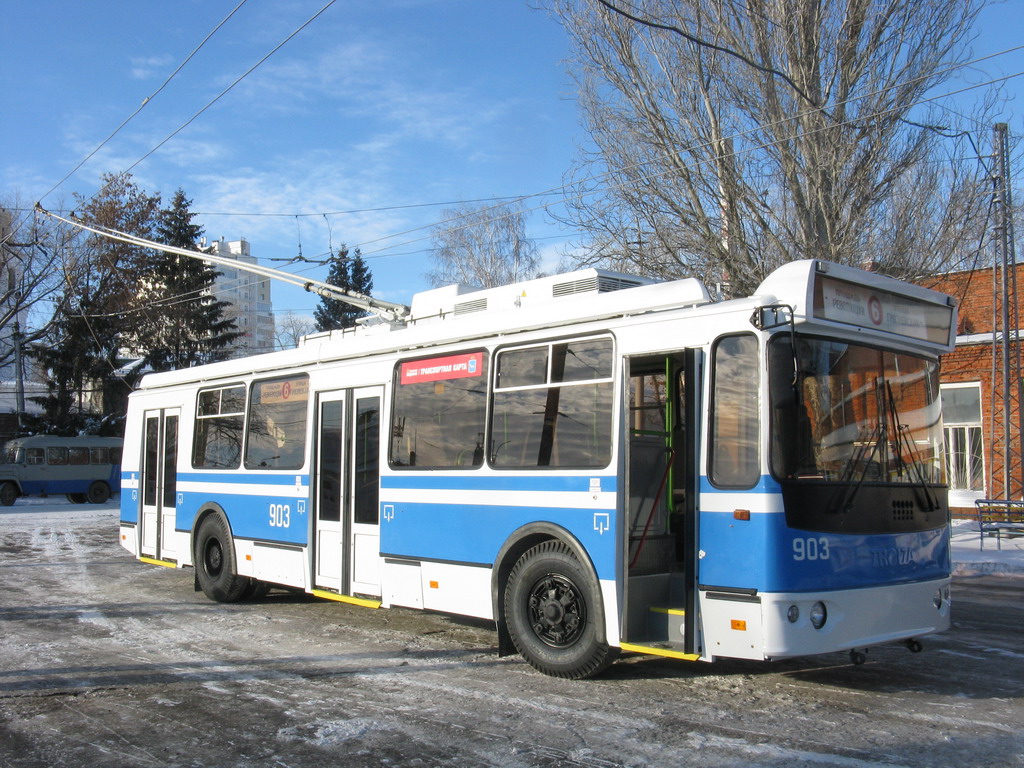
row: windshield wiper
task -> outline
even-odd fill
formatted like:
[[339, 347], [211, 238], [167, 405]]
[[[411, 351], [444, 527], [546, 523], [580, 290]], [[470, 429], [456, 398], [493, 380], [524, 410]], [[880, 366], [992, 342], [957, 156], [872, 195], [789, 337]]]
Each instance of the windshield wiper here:
[[[900, 468], [900, 473], [912, 475], [916, 481], [912, 486], [921, 488], [925, 501], [924, 508], [930, 512], [939, 509], [940, 505], [923, 472], [923, 464], [919, 453], [914, 442], [910, 437], [908, 425], [901, 422], [890, 382], [885, 382], [888, 395], [888, 417], [891, 421], [896, 439], [896, 458]], [[911, 467], [913, 471], [909, 473], [906, 462], [903, 458], [904, 448], [912, 460]]]
[[888, 431], [885, 416], [885, 390], [879, 386], [877, 378], [875, 382], [876, 402], [876, 413], [884, 415], [877, 422], [867, 440], [861, 442], [856, 452], [850, 459], [840, 475], [840, 481], [849, 484], [860, 467], [860, 476], [852, 486], [848, 485], [844, 486], [840, 500], [839, 508], [845, 513], [850, 512], [854, 501], [868, 474], [872, 459], [878, 453], [879, 475], [887, 464]]

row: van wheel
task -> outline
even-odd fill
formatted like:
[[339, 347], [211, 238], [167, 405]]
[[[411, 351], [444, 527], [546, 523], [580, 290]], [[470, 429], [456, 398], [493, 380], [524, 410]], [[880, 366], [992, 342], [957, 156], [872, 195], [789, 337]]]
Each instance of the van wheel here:
[[89, 502], [95, 504], [100, 504], [104, 503], [109, 499], [111, 495], [109, 486], [104, 481], [95, 481], [90, 486], [86, 495]]
[[564, 543], [550, 539], [528, 550], [516, 564], [510, 574], [504, 601], [504, 612], [508, 630], [517, 649], [529, 664], [545, 674], [568, 679], [583, 679], [599, 673], [617, 657], [617, 650], [599, 640], [599, 596], [598, 585]]
[[87, 501], [86, 494], [82, 493], [70, 493], [66, 495], [67, 499], [72, 503], [77, 504], [82, 504]]
[[0, 505], [7, 506], [13, 505], [20, 494], [16, 485], [13, 482], [7, 481], [0, 484]]
[[227, 524], [220, 515], [215, 514], [206, 518], [201, 524], [195, 543], [194, 563], [199, 584], [205, 595], [212, 600], [220, 602], [234, 602], [244, 598], [252, 580], [247, 577], [238, 576], [236, 572], [235, 556], [231, 537]]

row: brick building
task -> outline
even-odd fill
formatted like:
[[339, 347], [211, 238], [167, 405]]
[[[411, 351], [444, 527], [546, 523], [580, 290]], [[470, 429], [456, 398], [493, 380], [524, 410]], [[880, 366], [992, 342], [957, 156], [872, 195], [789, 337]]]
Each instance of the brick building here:
[[[983, 268], [967, 272], [948, 274], [926, 282], [927, 286], [954, 295], [958, 301], [958, 321], [956, 349], [942, 358], [941, 387], [947, 458], [947, 472], [950, 485], [950, 506], [954, 508], [973, 507], [974, 499], [998, 497], [1004, 496], [1004, 474], [1006, 462], [1002, 451], [1003, 419], [1003, 374], [1001, 335], [992, 332], [1001, 325], [996, 313], [1000, 308], [1001, 283], [999, 270]], [[1024, 494], [1019, 479], [1021, 450], [1020, 415], [1015, 382], [1010, 385], [1011, 408], [1008, 431], [1012, 447], [1010, 451], [1010, 497], [1020, 499]], [[1018, 355], [1016, 333], [1010, 332], [1011, 361]], [[1014, 266], [1018, 282], [1024, 290], [1024, 263]], [[1010, 322], [1020, 315], [1014, 311]]]

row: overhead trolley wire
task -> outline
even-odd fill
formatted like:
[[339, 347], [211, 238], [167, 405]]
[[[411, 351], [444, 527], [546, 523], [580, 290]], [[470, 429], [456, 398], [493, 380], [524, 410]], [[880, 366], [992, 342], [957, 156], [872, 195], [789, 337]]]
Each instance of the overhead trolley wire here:
[[213, 36], [248, 0], [241, 0], [238, 4], [225, 16], [168, 76], [153, 93], [143, 99], [139, 106], [126, 118], [70, 171], [39, 198], [40, 202], [47, 197], [70, 178], [79, 170], [108, 143], [158, 95], [171, 81], [206, 44]]
[[178, 127], [132, 164], [123, 170], [129, 172], [152, 155], [165, 144], [188, 126], [207, 110], [215, 104], [243, 80], [328, 9], [337, 1], [329, 0], [326, 4], [292, 32], [283, 40], [225, 88], [216, 96]]

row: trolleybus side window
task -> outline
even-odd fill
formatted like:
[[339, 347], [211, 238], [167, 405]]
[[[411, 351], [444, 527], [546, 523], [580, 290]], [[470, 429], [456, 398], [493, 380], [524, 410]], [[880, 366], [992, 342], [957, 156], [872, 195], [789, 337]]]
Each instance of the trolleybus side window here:
[[253, 382], [248, 417], [245, 466], [250, 469], [298, 469], [303, 466], [305, 457], [308, 392], [308, 376], [303, 375]]
[[560, 467], [565, 468], [594, 468], [606, 466], [610, 460], [613, 400], [612, 339], [605, 337], [502, 350], [496, 357], [496, 379], [491, 420], [491, 463], [498, 468]]
[[722, 338], [716, 345], [713, 354], [714, 368], [713, 377], [710, 478], [716, 486], [739, 488], [753, 488], [760, 476], [758, 412], [759, 404], [759, 379], [758, 342], [754, 335], [745, 334]]
[[245, 388], [242, 384], [199, 391], [193, 450], [193, 468], [234, 469], [240, 465], [245, 401]]
[[487, 355], [485, 351], [470, 352], [400, 362], [397, 367], [389, 455], [389, 462], [392, 467], [446, 468], [474, 468], [483, 465], [483, 445], [486, 407]]

